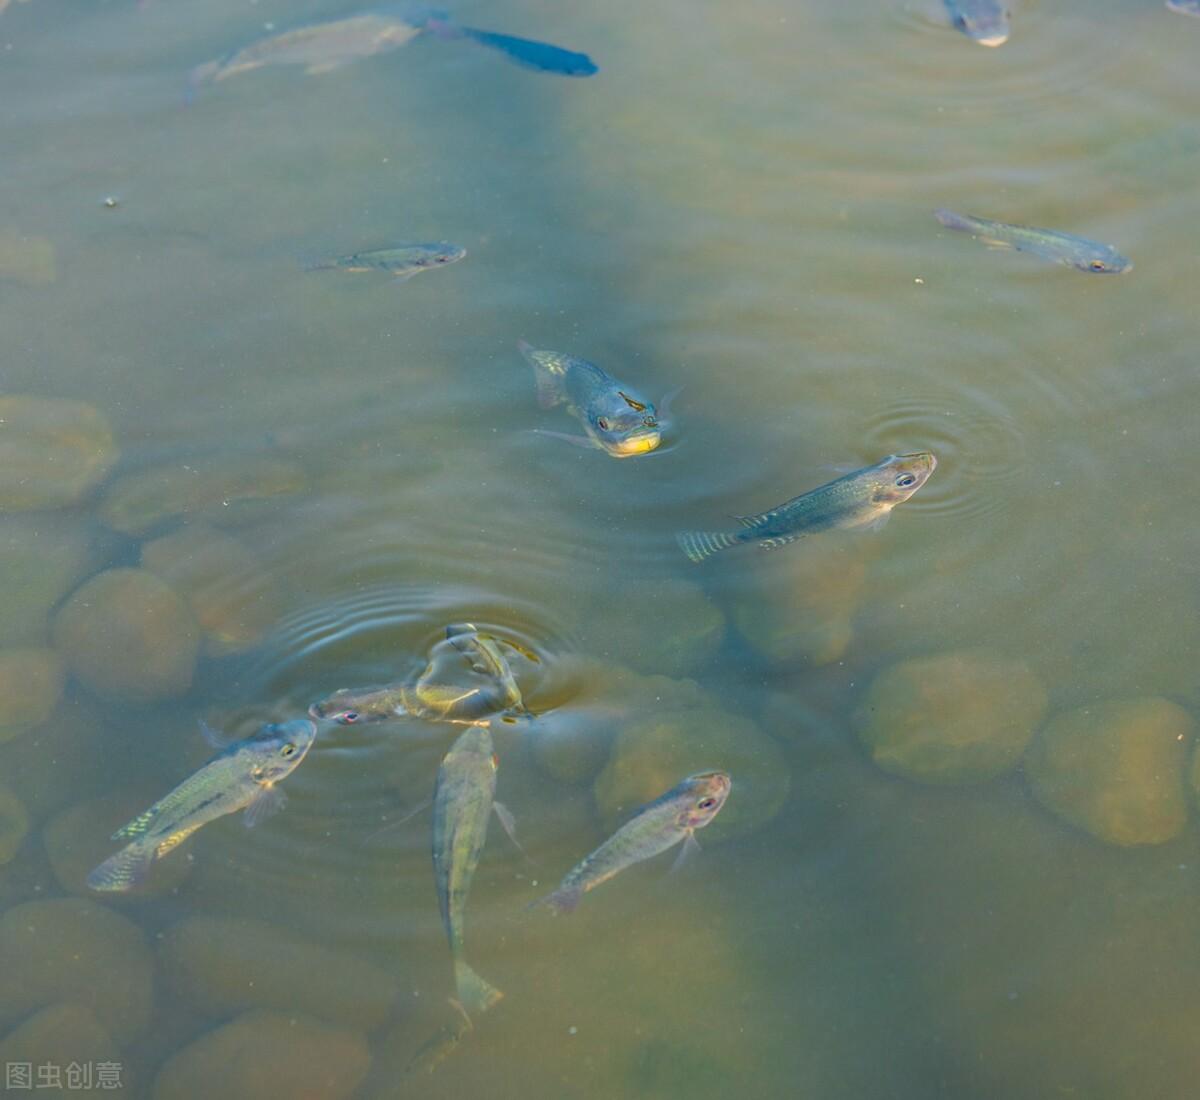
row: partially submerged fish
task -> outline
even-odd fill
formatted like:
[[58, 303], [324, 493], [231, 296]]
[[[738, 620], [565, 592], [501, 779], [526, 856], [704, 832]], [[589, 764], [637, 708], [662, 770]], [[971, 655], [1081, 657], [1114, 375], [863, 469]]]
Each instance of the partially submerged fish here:
[[521, 66], [539, 71], [577, 77], [587, 77], [595, 74], [599, 70], [587, 54], [574, 52], [547, 43], [465, 27], [460, 29], [462, 35], [485, 46], [499, 51]]
[[307, 74], [318, 74], [330, 72], [356, 60], [397, 49], [423, 32], [430, 19], [438, 18], [434, 13], [405, 17], [388, 9], [355, 15], [339, 20], [302, 26], [263, 38], [218, 60], [198, 66], [191, 74], [190, 85], [193, 90], [208, 82], [215, 82], [268, 65], [303, 65]]
[[657, 448], [662, 441], [662, 428], [654, 405], [631, 387], [615, 379], [601, 368], [587, 361], [553, 351], [536, 349], [521, 340], [518, 348], [534, 370], [538, 402], [543, 409], [566, 403], [568, 412], [579, 420], [586, 434], [584, 437], [547, 433], [580, 445], [598, 447], [614, 457], [626, 457], [644, 454]]
[[1170, 10], [1182, 14], [1200, 17], [1200, 0], [1166, 0], [1166, 7]]
[[86, 882], [91, 890], [103, 892], [125, 892], [137, 886], [145, 877], [152, 863], [168, 854], [205, 824], [244, 809], [246, 827], [251, 827], [283, 808], [287, 800], [277, 784], [293, 772], [306, 755], [317, 733], [314, 723], [300, 719], [263, 727], [253, 737], [233, 743], [158, 802], [113, 834], [112, 840], [130, 839], [130, 844], [92, 870]]
[[997, 47], [1007, 42], [1010, 33], [1009, 14], [1001, 0], [943, 0], [944, 4], [952, 25], [973, 40], [984, 46]]
[[472, 624], [451, 624], [446, 629], [446, 639], [455, 654], [465, 656], [472, 673], [482, 678], [471, 684], [451, 674], [436, 648], [428, 665], [415, 681], [375, 688], [339, 690], [310, 706], [309, 713], [313, 718], [332, 721], [345, 725], [369, 723], [406, 715], [427, 720], [474, 724], [488, 715], [503, 713], [531, 717], [512, 669], [501, 647], [506, 646], [534, 661], [538, 657], [514, 643], [479, 630]]
[[692, 775], [641, 809], [606, 841], [568, 873], [555, 891], [544, 899], [544, 903], [561, 912], [573, 912], [583, 894], [607, 881], [626, 868], [669, 849], [680, 842], [685, 843], [679, 861], [698, 848], [694, 833], [711, 822], [724, 805], [731, 787], [731, 777], [724, 772], [714, 771]]
[[467, 1014], [484, 1012], [504, 996], [468, 966], [464, 956], [464, 917], [467, 898], [484, 843], [493, 809], [511, 832], [511, 818], [494, 797], [498, 762], [488, 730], [475, 727], [464, 732], [453, 744], [443, 760], [437, 776], [433, 805], [432, 856], [439, 905], [453, 960], [458, 1002]]
[[741, 530], [729, 532], [688, 531], [677, 534], [677, 542], [691, 561], [699, 562], [720, 550], [742, 543], [754, 542], [764, 549], [773, 549], [813, 533], [834, 529], [877, 529], [885, 523], [894, 507], [910, 498], [928, 479], [938, 464], [934, 455], [926, 451], [911, 454], [891, 456], [872, 466], [855, 471], [757, 515], [734, 517], [743, 525]]
[[1134, 265], [1111, 246], [1059, 231], [1011, 224], [955, 213], [945, 209], [937, 209], [934, 215], [942, 225], [953, 230], [968, 232], [990, 247], [1016, 250], [1030, 253], [1043, 259], [1089, 273], [1118, 274], [1130, 271]]
[[424, 271], [452, 264], [464, 258], [467, 254], [465, 248], [445, 242], [429, 243], [406, 243], [387, 248], [361, 252], [307, 266], [308, 271], [339, 270], [350, 272], [380, 271], [389, 274], [402, 281]]

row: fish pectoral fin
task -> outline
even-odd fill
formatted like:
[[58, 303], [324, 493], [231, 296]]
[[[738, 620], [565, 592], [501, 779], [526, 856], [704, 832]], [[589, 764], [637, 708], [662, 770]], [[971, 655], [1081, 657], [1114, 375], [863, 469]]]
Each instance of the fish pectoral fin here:
[[259, 791], [246, 808], [243, 818], [244, 825], [248, 828], [252, 828], [284, 808], [287, 801], [286, 795], [277, 785], [261, 785]]
[[586, 449], [595, 449], [597, 445], [593, 440], [585, 436], [580, 436], [543, 429], [532, 429], [534, 433], [562, 440]]
[[509, 838], [518, 851], [530, 862], [534, 862], [517, 839], [515, 818], [509, 809], [502, 803], [494, 800], [493, 807], [497, 817]]
[[891, 515], [891, 509], [888, 509], [865, 524], [862, 529], [869, 531], [879, 531], [886, 525]]
[[695, 837], [694, 830], [689, 830], [679, 852], [670, 869], [671, 874], [677, 873], [701, 851], [701, 847]]
[[388, 823], [366, 837], [364, 842], [369, 843], [376, 841], [379, 837], [388, 835], [405, 824], [432, 805], [432, 799], [425, 800], [396, 820]]
[[673, 404], [682, 392], [684, 387], [680, 385], [667, 392], [662, 398], [658, 404], [657, 409], [658, 418], [661, 423], [669, 421]]
[[201, 718], [197, 723], [200, 732], [206, 743], [211, 747], [218, 750], [222, 750], [229, 747], [238, 738], [227, 735], [223, 732], [211, 726]]

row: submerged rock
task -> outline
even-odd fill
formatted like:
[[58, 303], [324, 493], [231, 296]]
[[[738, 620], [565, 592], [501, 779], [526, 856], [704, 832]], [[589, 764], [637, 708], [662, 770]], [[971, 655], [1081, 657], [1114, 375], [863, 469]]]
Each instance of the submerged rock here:
[[1047, 706], [1045, 688], [1025, 664], [985, 650], [966, 650], [900, 662], [877, 675], [853, 717], [855, 729], [877, 765], [887, 771], [919, 781], [938, 784], [970, 784], [989, 780], [1016, 766]]
[[664, 709], [636, 718], [619, 731], [610, 760], [593, 785], [596, 803], [610, 831], [616, 828], [629, 813], [659, 796], [692, 773], [721, 769], [729, 773], [734, 783], [726, 805], [704, 832], [704, 838], [715, 839], [750, 833], [774, 817], [783, 806], [790, 788], [790, 771], [781, 749], [748, 718], [722, 711], [713, 698], [706, 696], [700, 706], [672, 710]]
[[275, 584], [254, 553], [240, 541], [203, 523], [194, 523], [142, 546], [142, 565], [185, 596], [204, 634], [204, 651], [217, 657], [242, 652], [256, 645], [280, 615], [280, 600]]
[[74, 593], [57, 614], [53, 628], [54, 644], [74, 675], [96, 694], [109, 698], [148, 701], [180, 696], [189, 688], [198, 653], [199, 629], [187, 605], [171, 588], [153, 574], [140, 569], [114, 569], [99, 573]]
[[47, 514], [38, 516], [0, 516], [0, 590], [5, 593], [4, 615], [0, 619], [0, 645], [42, 645], [48, 636], [48, 616], [53, 607], [83, 573], [87, 565], [89, 539], [85, 526], [74, 517]]
[[0, 398], [0, 512], [25, 511], [63, 507], [78, 502], [86, 492], [106, 476], [119, 455], [108, 419], [93, 406], [77, 401], [26, 396], [9, 396]]
[[396, 997], [398, 988], [388, 969], [300, 937], [285, 928], [250, 919], [197, 916], [182, 921], [167, 932], [160, 943], [160, 957], [171, 991], [203, 1013], [227, 1017], [252, 1007], [299, 1013], [367, 1031], [383, 1023]]
[[1040, 733], [1026, 756], [1025, 771], [1036, 797], [1051, 811], [1107, 843], [1123, 846], [1155, 844], [1170, 840], [1184, 829], [1188, 813], [1184, 773], [1194, 725], [1189, 713], [1164, 698], [1151, 697], [1107, 702], [1070, 711], [1054, 718]]
[[849, 647], [853, 634], [852, 621], [864, 588], [870, 540], [861, 535], [841, 536], [835, 535], [793, 543], [780, 549], [743, 555], [749, 560], [735, 582], [732, 609], [733, 620], [750, 645], [768, 661], [784, 663], [805, 662], [820, 666], [839, 660]]
[[[123, 790], [68, 807], [49, 821], [42, 830], [42, 840], [51, 867], [60, 886], [68, 892], [89, 897], [96, 897], [86, 886], [87, 875], [104, 860], [119, 850], [127, 841], [110, 839], [113, 833], [151, 805], [163, 792]], [[127, 896], [159, 896], [173, 892], [186, 880], [194, 864], [187, 857], [157, 860], [152, 873]]]
[[[36, 1096], [55, 1097], [100, 1096], [111, 1093], [100, 1087], [101, 1080], [96, 1073], [96, 1063], [119, 1064], [120, 1054], [118, 1046], [90, 1009], [76, 1003], [62, 1003], [46, 1008], [27, 1019], [0, 1042], [0, 1065], [8, 1066], [14, 1063], [32, 1064]], [[37, 1067], [56, 1067], [61, 1087], [38, 1085]]]
[[15, 793], [0, 783], [0, 865], [8, 863], [15, 857], [29, 830], [29, 815], [25, 806]]
[[125, 534], [141, 536], [163, 521], [178, 516], [197, 516], [218, 517], [232, 506], [300, 492], [306, 488], [306, 475], [297, 464], [285, 459], [266, 456], [226, 456], [187, 464], [174, 463], [126, 475], [118, 480], [108, 491], [101, 505], [101, 518], [110, 527]]
[[611, 615], [612, 593], [606, 589], [601, 592], [598, 601], [581, 617], [585, 625], [580, 628], [590, 651], [616, 658], [639, 670], [673, 677], [694, 674], [714, 657], [726, 632], [725, 616], [696, 582], [674, 577], [638, 580], [626, 577], [620, 581], [620, 599], [624, 605], [636, 609], [636, 615]]
[[27, 902], [0, 913], [0, 1029], [7, 1028], [40, 1009], [66, 1000], [88, 1008], [118, 1043], [125, 1044], [144, 1032], [149, 1022], [152, 1003], [153, 957], [139, 929], [124, 917], [96, 903], [79, 898]]
[[103, 744], [104, 723], [92, 704], [82, 699], [73, 699], [60, 705], [47, 722], [11, 741], [0, 745], [0, 775], [9, 786], [18, 791], [33, 818], [41, 819], [82, 797], [104, 779], [97, 762], [110, 747]]
[[300, 1016], [257, 1011], [243, 1014], [230, 1023], [199, 1038], [169, 1059], [160, 1071], [153, 1092], [154, 1100], [193, 1100], [197, 1097], [218, 1097], [222, 1100], [262, 1100], [266, 1097], [292, 1097], [307, 1100], [345, 1100], [353, 1094], [369, 1070], [370, 1056], [364, 1036], [357, 1032], [328, 1026]]
[[61, 699], [64, 679], [61, 661], [52, 649], [11, 649], [0, 651], [0, 743], [10, 740], [25, 731], [42, 724], [49, 718]]

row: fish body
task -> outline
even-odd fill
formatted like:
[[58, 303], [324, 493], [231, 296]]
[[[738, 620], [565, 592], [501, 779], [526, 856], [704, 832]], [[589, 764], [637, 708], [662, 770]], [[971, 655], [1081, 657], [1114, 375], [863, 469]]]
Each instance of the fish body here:
[[478, 631], [473, 623], [450, 625], [446, 630], [447, 639], [471, 660], [473, 671], [490, 677], [496, 682], [495, 709], [529, 716], [530, 712], [523, 702], [523, 696], [512, 669], [501, 648], [505, 644], [512, 645], [488, 633]]
[[539, 404], [543, 409], [565, 404], [568, 411], [580, 421], [589, 442], [615, 457], [626, 457], [648, 453], [658, 447], [662, 438], [662, 430], [654, 405], [631, 387], [615, 379], [600, 367], [587, 361], [557, 352], [535, 349], [522, 340], [518, 347], [534, 370]]
[[460, 29], [461, 35], [487, 47], [499, 51], [520, 66], [539, 71], [577, 77], [587, 77], [595, 74], [599, 70], [587, 54], [573, 52], [547, 43], [465, 27]]
[[402, 244], [387, 248], [360, 252], [309, 266], [308, 270], [340, 270], [350, 272], [384, 272], [404, 281], [421, 272], [455, 263], [466, 257], [466, 250], [456, 245], [444, 242]]
[[882, 526], [895, 506], [909, 499], [928, 479], [936, 467], [936, 458], [928, 451], [911, 454], [890, 456], [875, 465], [853, 472], [757, 515], [736, 517], [742, 525], [741, 530], [716, 532], [696, 531], [681, 532], [676, 536], [679, 545], [693, 562], [699, 562], [720, 550], [742, 543], [755, 543], [764, 549], [773, 549], [813, 533], [835, 529], [850, 530]]
[[233, 76], [269, 65], [302, 65], [309, 74], [330, 72], [356, 60], [399, 48], [423, 32], [427, 21], [436, 16], [406, 17], [387, 9], [355, 15], [338, 20], [302, 26], [263, 38], [216, 61], [201, 65], [192, 72], [191, 83], [193, 88], [207, 82], [218, 82]]
[[641, 809], [606, 841], [568, 872], [556, 890], [544, 902], [559, 912], [573, 912], [583, 894], [607, 881], [626, 868], [650, 858], [682, 842], [694, 846], [694, 832], [711, 822], [726, 802], [731, 786], [731, 777], [724, 772], [714, 771], [692, 775]]
[[91, 890], [103, 892], [125, 892], [141, 883], [153, 862], [169, 853], [204, 825], [219, 818], [246, 809], [246, 826], [252, 826], [283, 807], [285, 799], [277, 784], [293, 772], [306, 755], [316, 735], [316, 726], [308, 720], [301, 719], [264, 727], [253, 737], [233, 743], [154, 805], [113, 834], [112, 840], [128, 839], [131, 843], [94, 869], [86, 881]]
[[1166, 0], [1166, 7], [1170, 10], [1182, 14], [1200, 17], [1200, 0]]
[[1010, 32], [1009, 13], [1001, 0], [943, 0], [948, 15], [953, 26], [980, 45], [998, 47], [1008, 40]]
[[1092, 274], [1122, 274], [1132, 269], [1132, 263], [1111, 246], [1059, 231], [1004, 223], [938, 209], [934, 215], [942, 225], [954, 230], [968, 232], [991, 247], [1008, 248], [1030, 253], [1046, 260]]
[[339, 689], [324, 699], [312, 704], [308, 710], [313, 719], [333, 721], [343, 725], [368, 723], [381, 721], [407, 714], [407, 686], [398, 684], [376, 688], [354, 689], [347, 688]]
[[433, 802], [432, 858], [439, 905], [452, 956], [458, 1000], [467, 1013], [486, 1012], [503, 994], [478, 975], [464, 958], [464, 914], [470, 887], [486, 839], [494, 798], [497, 764], [490, 735], [486, 729], [473, 727], [464, 732], [451, 747], [439, 768]]

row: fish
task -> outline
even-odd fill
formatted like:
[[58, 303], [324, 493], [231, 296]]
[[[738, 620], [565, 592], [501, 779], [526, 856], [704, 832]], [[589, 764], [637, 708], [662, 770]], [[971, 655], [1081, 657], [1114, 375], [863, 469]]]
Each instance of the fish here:
[[1098, 274], [1121, 274], [1132, 270], [1133, 264], [1111, 246], [1059, 231], [1011, 224], [955, 213], [945, 209], [937, 209], [934, 215], [942, 225], [953, 230], [968, 232], [990, 247], [1028, 252], [1048, 261], [1071, 267], [1084, 272]]
[[952, 25], [974, 41], [984, 46], [997, 47], [1007, 42], [1010, 33], [1009, 14], [1001, 0], [943, 0]]
[[539, 71], [575, 77], [588, 77], [598, 72], [598, 68], [587, 54], [570, 51], [547, 43], [466, 27], [462, 27], [459, 32], [464, 36], [480, 44], [499, 51], [520, 66]]
[[424, 32], [431, 21], [444, 18], [444, 13], [432, 12], [406, 16], [388, 8], [336, 20], [305, 25], [263, 38], [222, 58], [200, 65], [191, 72], [189, 86], [192, 93], [205, 83], [214, 83], [269, 65], [302, 65], [309, 75], [328, 73], [360, 59], [397, 49]]
[[656, 449], [662, 441], [662, 426], [653, 403], [626, 384], [615, 379], [601, 368], [587, 361], [554, 351], [536, 349], [522, 340], [517, 346], [534, 370], [539, 407], [546, 409], [565, 403], [568, 412], [579, 420], [586, 434], [582, 436], [547, 433], [584, 447], [597, 447], [612, 456], [621, 458], [645, 454]]
[[287, 799], [278, 784], [295, 770], [305, 758], [317, 733], [316, 726], [304, 718], [264, 726], [252, 737], [229, 744], [219, 754], [155, 804], [111, 835], [113, 840], [130, 840], [124, 848], [97, 866], [87, 877], [87, 886], [95, 892], [126, 892], [138, 886], [145, 878], [153, 862], [169, 854], [201, 827], [223, 816], [245, 810], [244, 825], [252, 827], [283, 808]]
[[309, 706], [309, 717], [345, 725], [370, 723], [406, 716], [435, 721], [475, 724], [488, 715], [502, 713], [532, 718], [512, 669], [501, 648], [506, 646], [536, 662], [537, 656], [515, 643], [478, 630], [472, 623], [449, 625], [445, 637], [455, 652], [466, 657], [472, 672], [485, 679], [473, 684], [454, 682], [437, 652], [415, 681], [361, 689], [340, 689]]
[[731, 789], [732, 778], [725, 772], [711, 771], [691, 775], [640, 810], [607, 840], [567, 873], [556, 890], [536, 904], [545, 905], [560, 913], [572, 913], [584, 894], [612, 878], [627, 867], [650, 858], [682, 842], [684, 846], [677, 861], [678, 865], [699, 847], [694, 834], [713, 820], [724, 805]]
[[1200, 0], [1166, 0], [1166, 7], [1171, 11], [1182, 14], [1200, 17]]
[[698, 563], [719, 551], [740, 543], [755, 543], [763, 549], [773, 549], [814, 533], [827, 530], [879, 529], [885, 524], [893, 508], [907, 500], [927, 481], [937, 465], [936, 457], [927, 451], [890, 456], [875, 464], [850, 473], [759, 514], [733, 517], [743, 526], [739, 531], [684, 531], [677, 534], [677, 542], [690, 560]]
[[376, 250], [364, 251], [327, 261], [308, 265], [306, 271], [337, 270], [356, 272], [383, 271], [402, 281], [422, 272], [455, 263], [463, 259], [468, 254], [463, 247], [444, 242], [429, 243], [407, 243]]
[[458, 1003], [467, 1015], [482, 1013], [499, 1001], [503, 994], [474, 971], [464, 958], [464, 915], [469, 890], [486, 838], [491, 815], [494, 809], [507, 830], [512, 831], [511, 815], [494, 800], [498, 763], [489, 731], [475, 726], [462, 734], [453, 744], [441, 763], [436, 781], [433, 804], [432, 857], [438, 901], [451, 952]]

